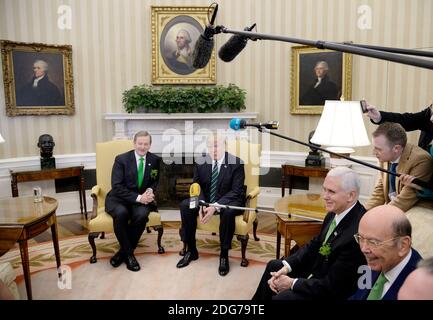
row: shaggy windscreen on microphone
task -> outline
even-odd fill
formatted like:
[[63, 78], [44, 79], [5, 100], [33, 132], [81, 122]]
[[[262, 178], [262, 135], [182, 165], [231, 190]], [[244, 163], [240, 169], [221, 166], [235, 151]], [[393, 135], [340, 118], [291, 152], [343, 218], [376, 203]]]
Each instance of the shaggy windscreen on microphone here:
[[[220, 59], [226, 62], [229, 62], [233, 60], [245, 47], [249, 39], [247, 37], [240, 35], [233, 35], [220, 49], [218, 53]], [[248, 27], [244, 28], [244, 31], [250, 31], [254, 28], [256, 24], [254, 24], [250, 27]]]
[[204, 31], [197, 40], [194, 48], [193, 55], [193, 67], [197, 69], [203, 68], [207, 65], [211, 58], [212, 52], [214, 45], [214, 41], [213, 36], [216, 34], [214, 24], [218, 9], [218, 4], [216, 4], [212, 17], [210, 21], [209, 25], [206, 26]]

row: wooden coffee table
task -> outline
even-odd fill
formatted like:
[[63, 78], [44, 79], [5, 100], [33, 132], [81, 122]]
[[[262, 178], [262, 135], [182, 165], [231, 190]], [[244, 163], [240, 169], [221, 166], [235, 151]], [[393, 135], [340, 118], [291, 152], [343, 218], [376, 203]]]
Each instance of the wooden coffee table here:
[[[277, 215], [277, 239], [276, 258], [279, 259], [280, 255], [281, 236], [283, 235], [285, 240], [285, 245], [284, 256], [290, 256], [291, 242], [293, 239], [299, 247], [300, 247], [309, 242], [315, 235], [319, 234], [322, 224], [321, 222], [301, 218], [293, 217], [290, 218], [284, 215]], [[323, 220], [327, 213], [325, 209], [325, 205], [323, 200], [319, 194], [297, 194], [283, 197], [276, 202], [274, 207], [275, 211], [284, 212], [322, 219]]]
[[57, 230], [56, 215], [56, 211], [58, 204], [56, 199], [49, 197], [44, 197], [42, 202], [35, 203], [32, 196], [14, 198], [0, 199], [0, 257], [14, 246], [17, 241], [19, 243], [28, 300], [32, 300], [32, 294], [30, 274], [28, 249], [28, 245], [27, 241], [43, 232], [50, 227], [52, 235], [57, 266], [59, 268], [61, 264]]

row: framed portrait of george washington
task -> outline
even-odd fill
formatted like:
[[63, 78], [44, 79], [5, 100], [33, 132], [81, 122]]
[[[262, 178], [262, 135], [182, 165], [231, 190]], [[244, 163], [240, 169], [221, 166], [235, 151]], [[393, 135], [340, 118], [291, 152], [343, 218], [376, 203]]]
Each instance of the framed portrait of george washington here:
[[326, 100], [338, 100], [342, 99], [347, 100], [351, 99], [352, 58], [351, 54], [344, 53], [325, 49], [318, 49], [314, 47], [306, 46], [293, 46], [291, 50], [292, 57], [291, 62], [291, 114], [321, 114]]
[[3, 40], [0, 41], [1, 49], [3, 76], [7, 116], [34, 115], [70, 115], [74, 114], [74, 100], [73, 85], [72, 62], [72, 46], [68, 45], [51, 45], [36, 43], [26, 43]]
[[216, 59], [215, 48], [213, 49], [210, 61], [204, 68], [198, 69], [193, 67], [193, 58], [194, 48], [197, 40], [203, 32], [213, 9], [206, 7], [184, 7], [162, 6], [151, 6], [152, 26], [151, 25], [152, 34], [152, 84], [216, 84]]

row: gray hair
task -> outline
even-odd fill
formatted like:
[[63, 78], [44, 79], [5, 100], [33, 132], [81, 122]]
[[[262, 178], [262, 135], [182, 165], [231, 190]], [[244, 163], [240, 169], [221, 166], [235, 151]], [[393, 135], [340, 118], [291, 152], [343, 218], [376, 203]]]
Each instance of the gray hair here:
[[179, 30], [178, 35], [181, 33], [183, 33], [183, 37], [184, 36], [186, 41], [188, 44], [191, 43], [192, 40], [190, 35], [188, 31], [184, 29], [180, 29], [182, 30]]
[[40, 65], [45, 72], [48, 71], [48, 63], [46, 61], [42, 60], [37, 60], [32, 64], [36, 64]]
[[411, 237], [412, 229], [411, 223], [405, 215], [402, 215], [395, 219], [392, 224], [393, 229], [395, 237], [400, 237], [407, 236]]
[[327, 176], [332, 177], [340, 177], [341, 179], [341, 184], [343, 189], [347, 192], [355, 191], [358, 196], [360, 192], [360, 182], [359, 177], [357, 173], [351, 169], [347, 167], [337, 167], [332, 169], [328, 172]]
[[323, 66], [325, 70], [329, 70], [329, 67], [327, 62], [325, 61], [318, 61], [315, 66], [316, 67], [320, 65], [324, 65]]

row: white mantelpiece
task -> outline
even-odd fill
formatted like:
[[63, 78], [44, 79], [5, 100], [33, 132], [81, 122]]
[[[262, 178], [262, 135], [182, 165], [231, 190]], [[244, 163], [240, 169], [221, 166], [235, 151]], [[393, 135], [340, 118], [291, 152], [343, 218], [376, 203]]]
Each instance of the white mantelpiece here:
[[[258, 112], [241, 112], [239, 113], [174, 113], [170, 114], [164, 113], [109, 113], [104, 115], [104, 119], [113, 121], [114, 129], [113, 140], [122, 139], [131, 139], [136, 132], [140, 130], [147, 130], [152, 136], [153, 143], [151, 151], [155, 153], [161, 153], [168, 150], [165, 147], [170, 144], [177, 146], [180, 144], [186, 147], [182, 150], [177, 149], [176, 153], [192, 152], [194, 147], [201, 141], [201, 136], [205, 135], [207, 131], [232, 131], [229, 128], [229, 123], [232, 118], [240, 118], [254, 122], [258, 115]], [[252, 133], [249, 129], [236, 134], [247, 137]]]

